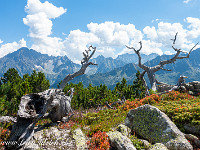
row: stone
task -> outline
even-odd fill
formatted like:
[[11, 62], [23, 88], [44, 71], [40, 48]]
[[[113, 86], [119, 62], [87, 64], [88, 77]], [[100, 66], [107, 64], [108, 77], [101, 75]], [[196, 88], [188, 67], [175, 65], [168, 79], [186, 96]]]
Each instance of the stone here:
[[151, 147], [151, 144], [146, 140], [142, 139], [138, 139], [139, 142], [140, 140], [145, 147], [146, 149], [147, 147], [147, 149]]
[[27, 149], [31, 150], [40, 149], [49, 149], [53, 150], [60, 149], [74, 150], [75, 146], [76, 148], [75, 141], [71, 136], [70, 134], [70, 130], [66, 129], [59, 129], [55, 127], [51, 127], [47, 129], [39, 128], [35, 128], [35, 132], [33, 138], [32, 136], [31, 140], [26, 143], [23, 148], [19, 149], [22, 150]]
[[76, 145], [77, 149], [78, 150], [83, 150], [87, 149], [86, 140], [85, 136], [80, 128], [78, 128], [72, 132], [73, 136], [73, 137], [75, 140]]
[[192, 84], [186, 83], [185, 86], [188, 91], [193, 91], [194, 90], [194, 86]]
[[128, 137], [131, 133], [131, 129], [128, 127], [122, 124], [118, 125], [118, 126], [116, 130], [122, 133], [122, 135], [127, 136]]
[[110, 141], [112, 147], [118, 150], [136, 150], [136, 149], [133, 145], [133, 144], [130, 139], [126, 136], [122, 135], [123, 134], [118, 131], [111, 131], [107, 133], [108, 137], [109, 137]]
[[160, 143], [157, 143], [153, 145], [149, 150], [168, 150], [168, 149], [164, 144]]
[[200, 140], [195, 136], [191, 134], [185, 134], [186, 139], [190, 141], [191, 142], [197, 146], [195, 147], [199, 147], [200, 149]]
[[194, 135], [199, 135], [200, 137], [200, 125], [194, 125], [188, 124], [184, 124], [184, 128], [187, 133], [196, 134]]
[[147, 104], [134, 109], [130, 110], [125, 120], [125, 125], [127, 126], [136, 132], [136, 134], [137, 134], [145, 139], [146, 139], [151, 143], [163, 143], [170, 150], [191, 150], [193, 149], [191, 144], [185, 139], [184, 135], [176, 126], [165, 113], [164, 113], [157, 108], [153, 106]]

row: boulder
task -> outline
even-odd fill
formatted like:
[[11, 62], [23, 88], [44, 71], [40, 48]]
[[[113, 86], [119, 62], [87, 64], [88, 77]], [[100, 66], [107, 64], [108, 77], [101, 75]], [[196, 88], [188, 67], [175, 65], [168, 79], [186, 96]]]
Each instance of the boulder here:
[[160, 143], [157, 143], [153, 145], [149, 150], [168, 150], [166, 146], [164, 144]]
[[136, 150], [136, 149], [133, 145], [133, 144], [130, 139], [126, 136], [122, 135], [123, 134], [118, 131], [111, 131], [107, 133], [108, 137], [109, 137], [110, 141], [112, 147], [118, 150]]
[[74, 130], [72, 134], [73, 134], [73, 138], [75, 139], [75, 143], [76, 143], [77, 150], [83, 150], [87, 149], [86, 140], [85, 136], [80, 128], [76, 128], [78, 129]]
[[125, 120], [125, 125], [134, 130], [137, 134], [145, 139], [147, 139], [150, 143], [154, 144], [155, 143], [161, 143], [165, 145], [169, 150], [192, 150], [193, 148], [191, 144], [187, 141], [183, 134], [170, 119], [168, 116], [157, 108], [153, 106], [147, 104], [134, 109], [130, 110]]
[[118, 126], [116, 130], [122, 133], [122, 135], [127, 136], [128, 137], [131, 133], [131, 129], [126, 126], [122, 124], [118, 125]]

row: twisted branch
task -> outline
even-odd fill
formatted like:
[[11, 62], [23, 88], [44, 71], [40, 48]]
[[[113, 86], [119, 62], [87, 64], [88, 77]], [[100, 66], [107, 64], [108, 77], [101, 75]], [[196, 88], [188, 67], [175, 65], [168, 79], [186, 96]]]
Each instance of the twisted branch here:
[[[60, 85], [60, 89], [63, 89], [67, 83], [68, 82], [74, 78], [80, 75], [82, 75], [86, 72], [85, 71], [89, 65], [98, 65], [96, 64], [88, 61], [90, 60], [90, 59], [94, 54], [96, 50], [96, 47], [90, 46], [89, 46], [87, 50], [86, 49], [84, 53], [83, 51], [83, 55], [84, 57], [81, 62], [82, 66], [79, 71], [76, 72], [72, 74], [67, 75], [61, 83]], [[89, 55], [90, 51], [92, 51], [91, 55], [90, 53]]]

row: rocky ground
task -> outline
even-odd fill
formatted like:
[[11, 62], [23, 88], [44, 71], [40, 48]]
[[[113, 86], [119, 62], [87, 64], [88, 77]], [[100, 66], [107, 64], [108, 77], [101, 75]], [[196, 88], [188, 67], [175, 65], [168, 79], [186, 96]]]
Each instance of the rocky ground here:
[[[185, 134], [180, 131], [176, 126], [169, 118], [169, 117], [157, 108], [153, 106], [146, 104], [130, 111], [129, 112], [126, 119], [124, 124], [121, 124], [116, 128], [112, 131], [107, 132], [110, 142], [112, 149], [123, 150], [136, 150], [133, 144], [129, 138], [129, 136], [133, 130], [138, 135], [143, 138], [139, 140], [145, 145], [145, 149], [150, 150], [200, 150], [200, 140], [195, 136], [191, 134]], [[32, 138], [21, 150], [26, 149], [35, 149], [56, 150], [65, 149], [69, 150], [82, 149], [88, 149], [86, 143], [88, 139], [83, 133], [80, 128], [75, 129], [77, 130], [72, 131], [69, 129], [61, 129], [57, 128], [57, 124], [52, 124], [48, 127], [36, 127], [34, 136]], [[200, 128], [196, 128], [197, 133], [194, 134], [200, 135]], [[131, 132], [130, 127], [132, 130]]]

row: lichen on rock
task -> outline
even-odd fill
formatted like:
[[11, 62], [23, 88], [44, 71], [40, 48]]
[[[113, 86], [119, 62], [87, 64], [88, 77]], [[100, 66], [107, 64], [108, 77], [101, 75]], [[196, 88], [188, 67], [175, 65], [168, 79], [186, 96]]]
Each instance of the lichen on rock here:
[[122, 150], [136, 150], [136, 149], [133, 145], [131, 141], [128, 137], [123, 135], [118, 131], [111, 131], [107, 133], [108, 136], [110, 140], [111, 146], [117, 149]]
[[73, 137], [75, 140], [77, 149], [79, 150], [83, 150], [87, 149], [86, 140], [85, 136], [80, 128], [78, 128], [72, 132], [73, 136]]
[[145, 139], [147, 139], [150, 143], [154, 144], [155, 143], [162, 143], [170, 149], [174, 146], [174, 145], [178, 147], [178, 149], [182, 150], [182, 148], [186, 147], [188, 148], [184, 150], [192, 150], [192, 147], [189, 142], [185, 139], [184, 135], [176, 126], [165, 113], [162, 112], [157, 108], [153, 106], [147, 104], [134, 109], [130, 110], [125, 121], [125, 125], [132, 129], [139, 135]]
[[120, 124], [119, 126], [118, 124], [117, 131], [118, 131], [122, 133], [122, 135], [127, 136], [129, 136], [131, 132], [131, 129], [128, 127], [122, 124]]
[[160, 143], [157, 143], [153, 145], [149, 150], [168, 150], [166, 146], [164, 144]]

